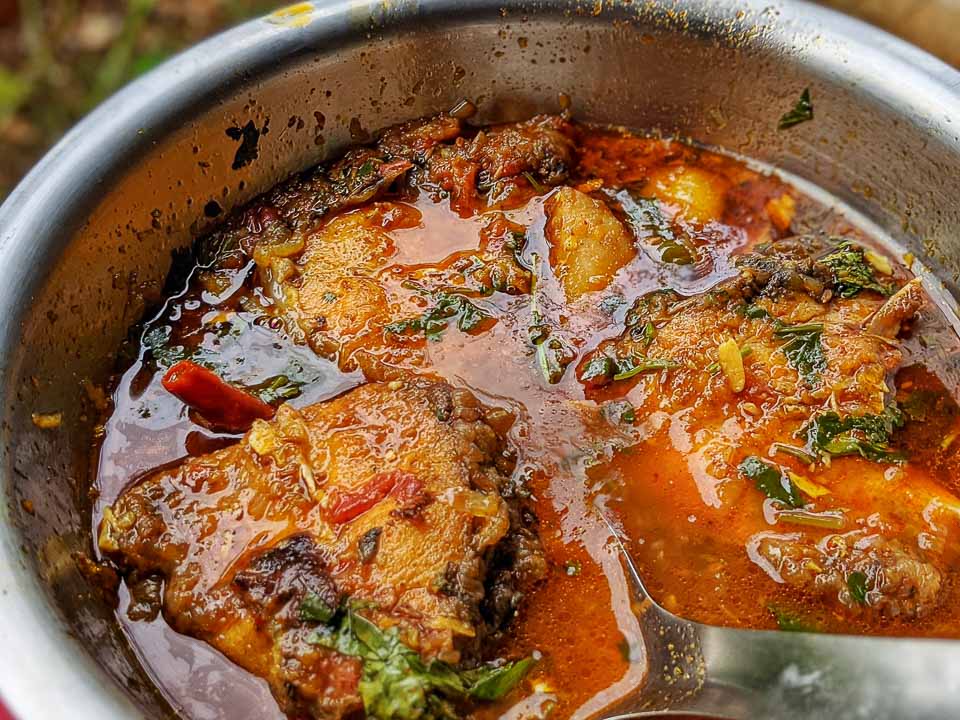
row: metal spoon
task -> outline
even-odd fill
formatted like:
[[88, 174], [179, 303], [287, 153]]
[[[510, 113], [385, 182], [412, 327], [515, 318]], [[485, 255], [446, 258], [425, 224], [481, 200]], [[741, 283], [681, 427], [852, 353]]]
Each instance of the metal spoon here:
[[622, 702], [607, 715], [608, 720], [679, 717], [670, 710], [732, 720], [814, 720], [944, 720], [960, 717], [960, 641], [870, 637], [794, 632], [743, 630], [710, 626], [684, 620], [658, 606], [647, 592], [634, 563], [614, 526], [605, 518], [617, 543], [625, 570], [630, 580], [644, 640], [648, 667], [645, 685], [633, 696]]

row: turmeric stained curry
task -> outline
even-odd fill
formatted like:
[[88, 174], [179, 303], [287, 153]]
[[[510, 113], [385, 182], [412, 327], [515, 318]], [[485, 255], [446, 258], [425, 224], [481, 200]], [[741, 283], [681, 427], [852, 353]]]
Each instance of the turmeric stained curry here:
[[943, 315], [900, 259], [872, 244], [857, 227], [774, 176], [692, 144], [578, 124], [563, 115], [480, 129], [446, 115], [389, 128], [373, 143], [291, 179], [240, 210], [174, 263], [162, 308], [133, 331], [101, 447], [95, 531], [102, 559], [123, 574], [122, 621], [156, 673], [178, 661], [168, 645], [143, 646], [136, 629], [154, 623], [207, 644], [267, 685], [277, 705], [257, 712], [299, 718], [590, 717], [641, 685], [645, 670], [632, 650], [641, 636], [611, 529], [624, 540], [655, 600], [673, 613], [707, 623], [788, 630], [958, 637], [959, 414], [955, 398], [960, 344]]

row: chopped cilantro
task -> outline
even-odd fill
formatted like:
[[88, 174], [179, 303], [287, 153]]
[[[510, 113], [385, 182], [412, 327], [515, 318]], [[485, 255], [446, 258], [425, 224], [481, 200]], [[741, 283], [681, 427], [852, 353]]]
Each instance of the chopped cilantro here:
[[802, 123], [813, 120], [814, 116], [814, 110], [810, 94], [809, 88], [805, 88], [793, 108], [781, 116], [778, 125], [778, 129], [782, 130], [790, 128]]
[[847, 577], [847, 586], [850, 592], [852, 599], [858, 604], [863, 605], [867, 605], [867, 577], [865, 573], [858, 571], [853, 571]]
[[606, 384], [612, 377], [614, 373], [615, 362], [613, 358], [605, 355], [598, 355], [587, 362], [582, 371], [580, 377], [582, 381], [594, 384]]
[[356, 170], [356, 179], [363, 181], [374, 172], [374, 164], [372, 160], [368, 159]]
[[300, 616], [302, 620], [321, 623], [327, 623], [333, 618], [336, 613], [336, 608], [331, 606], [322, 598], [317, 593], [309, 592], [302, 601], [300, 607]]
[[581, 380], [593, 385], [600, 386], [607, 384], [611, 381], [616, 381], [629, 379], [646, 372], [673, 369], [680, 366], [673, 360], [661, 358], [649, 358], [638, 356], [622, 359], [618, 359], [604, 355], [594, 357], [588, 361], [580, 375]]
[[634, 197], [625, 189], [614, 195], [627, 217], [628, 223], [636, 236], [643, 240], [654, 237], [654, 243], [659, 250], [662, 261], [678, 265], [688, 265], [694, 263], [697, 258], [696, 250], [687, 239], [678, 235], [673, 229], [660, 210], [659, 202], [654, 198]]
[[319, 627], [310, 637], [310, 642], [330, 648], [342, 654], [357, 657], [363, 662], [359, 690], [367, 716], [388, 720], [452, 720], [460, 716], [454, 702], [469, 699], [488, 701], [501, 698], [517, 686], [536, 661], [529, 657], [519, 661], [485, 665], [469, 670], [460, 670], [440, 661], [425, 662], [417, 653], [402, 642], [396, 627], [383, 630], [350, 607], [340, 610], [325, 626]]
[[487, 312], [462, 295], [440, 292], [432, 293], [436, 304], [421, 315], [387, 324], [384, 328], [387, 333], [398, 335], [422, 332], [427, 339], [433, 341], [439, 341], [442, 334], [447, 328], [451, 319], [456, 318], [456, 327], [463, 332], [469, 332], [477, 328], [482, 321], [490, 317]]
[[903, 454], [890, 448], [890, 440], [894, 430], [903, 426], [903, 415], [895, 404], [887, 407], [882, 415], [867, 415], [841, 417], [835, 412], [822, 413], [811, 420], [802, 431], [806, 434], [808, 447], [811, 451], [834, 457], [857, 455], [876, 462], [896, 462], [903, 459]]
[[298, 397], [302, 392], [303, 382], [293, 381], [285, 375], [279, 375], [270, 378], [260, 385], [247, 388], [261, 399], [268, 404], [273, 404]]
[[835, 250], [819, 260], [820, 264], [828, 268], [832, 274], [835, 292], [842, 298], [851, 298], [857, 295], [861, 290], [872, 290], [886, 296], [892, 294], [892, 288], [878, 282], [872, 269], [865, 258], [863, 249], [856, 246], [848, 241], [842, 241]]
[[661, 358], [649, 358], [639, 357], [637, 358], [631, 358], [617, 363], [616, 371], [613, 376], [613, 380], [617, 381], [629, 379], [643, 373], [662, 370], [676, 369], [680, 365], [673, 360]]
[[748, 478], [753, 480], [757, 488], [762, 491], [770, 498], [790, 507], [801, 507], [805, 504], [801, 495], [790, 479], [778, 468], [763, 461], [758, 456], [748, 456], [739, 464], [739, 471]]
[[754, 304], [747, 304], [743, 306], [743, 312], [745, 316], [751, 319], [761, 319], [770, 317], [769, 313], [763, 308]]
[[791, 367], [797, 370], [802, 379], [809, 385], [814, 385], [818, 382], [820, 375], [827, 367], [826, 361], [821, 342], [822, 324], [813, 323], [803, 325], [787, 326], [780, 323], [773, 333], [777, 337], [788, 341], [781, 347]]
[[172, 335], [172, 328], [168, 325], [159, 325], [146, 331], [143, 336], [141, 342], [142, 347], [147, 350], [154, 363], [161, 368], [170, 367], [180, 361], [189, 358], [192, 354], [190, 350], [183, 345], [169, 345]]
[[777, 605], [769, 605], [768, 609], [774, 617], [780, 630], [788, 632], [818, 632], [819, 630], [815, 624], [802, 617], [797, 613], [793, 611]]

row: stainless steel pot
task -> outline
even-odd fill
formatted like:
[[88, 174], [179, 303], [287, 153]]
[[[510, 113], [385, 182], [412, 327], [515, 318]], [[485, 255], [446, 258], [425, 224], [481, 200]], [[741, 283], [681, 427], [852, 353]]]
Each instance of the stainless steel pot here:
[[[607, 1], [427, 0], [386, 3], [376, 0], [304, 5], [251, 23], [203, 43], [129, 86], [90, 115], [47, 155], [0, 209], [0, 309], [0, 433], [0, 694], [21, 720], [167, 717], [171, 715], [118, 632], [111, 613], [79, 573], [73, 553], [90, 549], [88, 484], [95, 414], [83, 382], [103, 383], [123, 334], [161, 287], [173, 251], [222, 213], [373, 129], [451, 107], [464, 96], [480, 105], [479, 121], [514, 119], [558, 107], [558, 92], [570, 95], [577, 118], [691, 136], [776, 165], [838, 198], [933, 269], [955, 295], [960, 277], [960, 75], [894, 38], [811, 4], [770, 0], [687, 0], [620, 3]], [[787, 132], [776, 131], [776, 120], [809, 85], [817, 119]], [[35, 413], [63, 412], [62, 426], [41, 430], [30, 419]], [[960, 669], [960, 644], [952, 655]]]

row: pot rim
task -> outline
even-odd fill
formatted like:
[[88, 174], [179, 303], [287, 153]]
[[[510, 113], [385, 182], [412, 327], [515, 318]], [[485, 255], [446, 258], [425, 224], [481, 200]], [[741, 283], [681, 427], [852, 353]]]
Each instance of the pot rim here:
[[[548, 16], [577, 6], [576, 0], [551, 0], [528, 9], [521, 0], [426, 0], [400, 4], [385, 12], [381, 0], [344, 0], [313, 4], [306, 25], [284, 21], [278, 13], [247, 22], [186, 50], [120, 90], [78, 123], [37, 164], [0, 207], [0, 267], [21, 269], [21, 282], [0, 283], [0, 395], [10, 395], [11, 353], [18, 343], [20, 320], [50, 267], [67, 246], [78, 225], [122, 169], [143, 156], [183, 117], [195, 116], [238, 87], [303, 53], [334, 50], [339, 44], [359, 39], [370, 21], [386, 31], [428, 19], [456, 23], [472, 18], [496, 18], [503, 8]], [[949, 120], [960, 117], [960, 73], [920, 49], [866, 23], [809, 2], [783, 0], [775, 4], [778, 14], [761, 14], [771, 0], [744, 0], [720, 8], [709, 0], [680, 0], [669, 5], [686, 9], [689, 17], [734, 17], [738, 9], [753, 11], [768, 30], [758, 42], [780, 46], [814, 71], [850, 78], [862, 92], [908, 109], [911, 121], [926, 120], [926, 131], [955, 135]], [[67, 707], [74, 718], [141, 718], [132, 700], [101, 670], [59, 619], [30, 563], [25, 560], [7, 501], [0, 504], [0, 587], [0, 696], [19, 720], [60, 716]], [[801, 44], [798, 28], [813, 28], [822, 42]], [[610, 12], [636, 12], [629, 6], [615, 6]], [[10, 480], [4, 467], [0, 481], [9, 489]]]

